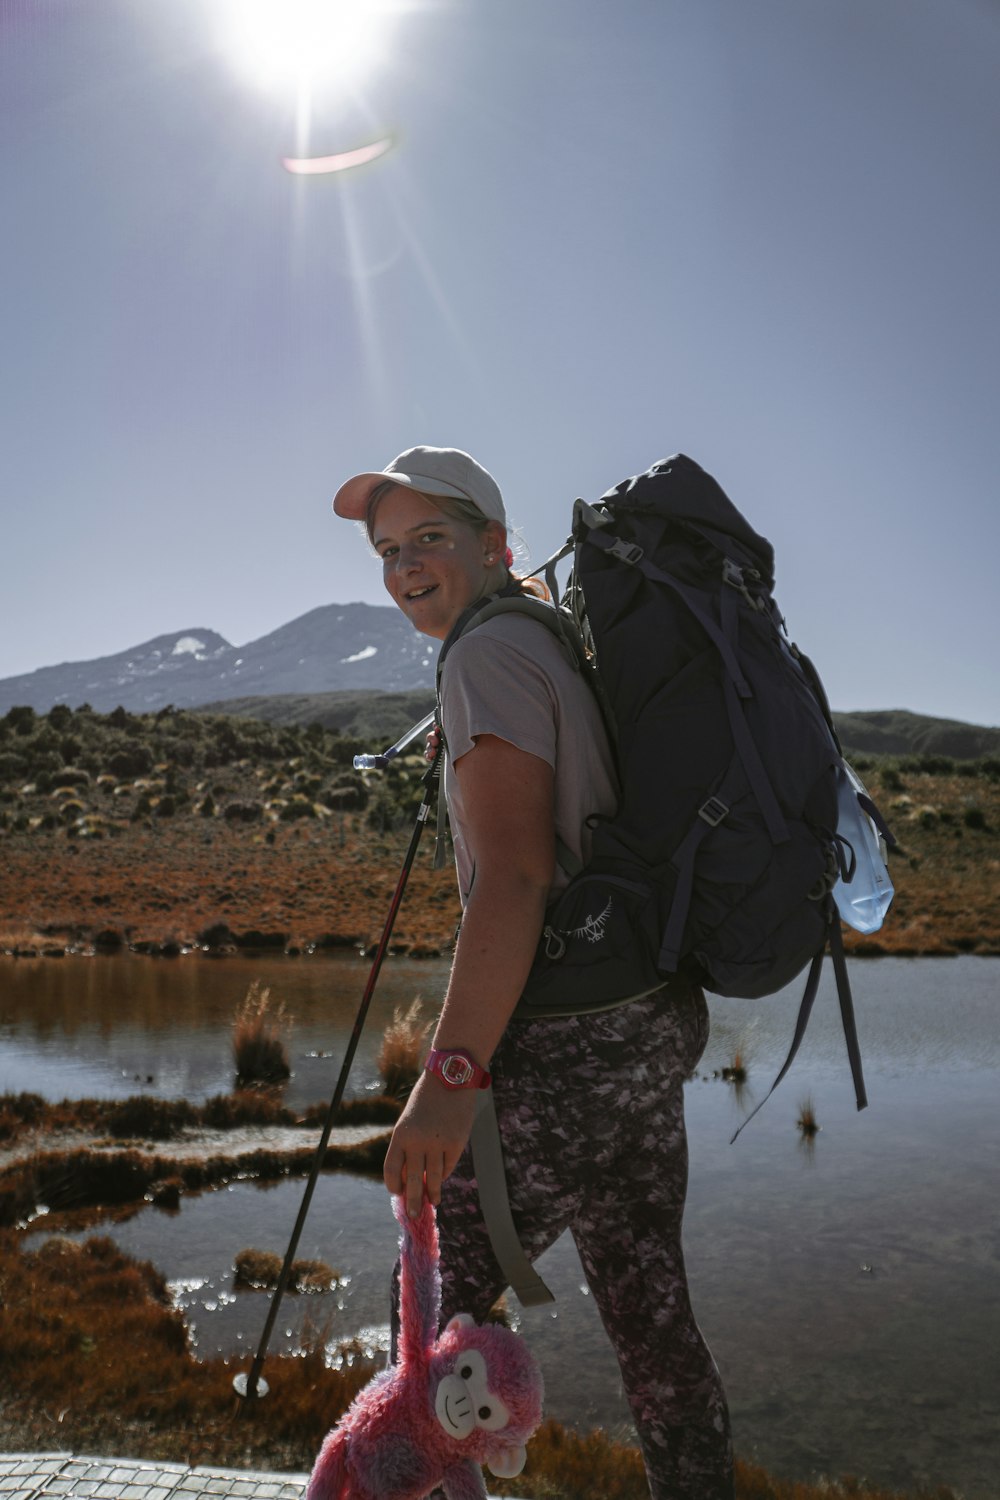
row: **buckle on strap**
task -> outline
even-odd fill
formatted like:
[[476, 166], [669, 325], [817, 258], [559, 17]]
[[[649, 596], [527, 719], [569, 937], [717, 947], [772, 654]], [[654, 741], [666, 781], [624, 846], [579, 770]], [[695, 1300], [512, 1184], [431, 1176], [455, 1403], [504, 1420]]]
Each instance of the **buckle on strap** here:
[[544, 951], [547, 958], [554, 962], [560, 960], [566, 952], [566, 944], [564, 938], [550, 925], [546, 925], [542, 934], [544, 941]]
[[[748, 605], [757, 612], [764, 612], [767, 607], [765, 600], [758, 595], [751, 594], [742, 568], [729, 557], [724, 557], [722, 573], [724, 583], [729, 585], [742, 595]], [[748, 570], [748, 576], [753, 580], [759, 581], [760, 575], [754, 570]]]
[[641, 561], [644, 555], [644, 549], [636, 543], [627, 542], [618, 537], [606, 550], [617, 560], [630, 565], [636, 565]]
[[704, 820], [709, 826], [713, 828], [723, 821], [730, 811], [729, 807], [716, 796], [711, 796], [698, 811], [698, 816]]

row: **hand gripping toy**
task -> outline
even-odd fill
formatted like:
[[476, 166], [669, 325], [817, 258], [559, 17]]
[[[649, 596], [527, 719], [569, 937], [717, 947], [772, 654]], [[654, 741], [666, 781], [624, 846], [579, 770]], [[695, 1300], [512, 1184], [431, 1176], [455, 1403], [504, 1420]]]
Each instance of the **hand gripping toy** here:
[[516, 1334], [501, 1325], [477, 1326], [468, 1314], [455, 1315], [437, 1337], [441, 1292], [435, 1211], [426, 1197], [418, 1220], [408, 1220], [402, 1197], [393, 1199], [393, 1209], [402, 1228], [400, 1282], [400, 1331], [398, 1363], [369, 1382], [324, 1441], [307, 1487], [306, 1500], [419, 1500], [439, 1487], [448, 1500], [487, 1500], [481, 1464], [500, 1477], [520, 1474], [526, 1458], [525, 1444], [541, 1422], [542, 1380], [536, 1361]]

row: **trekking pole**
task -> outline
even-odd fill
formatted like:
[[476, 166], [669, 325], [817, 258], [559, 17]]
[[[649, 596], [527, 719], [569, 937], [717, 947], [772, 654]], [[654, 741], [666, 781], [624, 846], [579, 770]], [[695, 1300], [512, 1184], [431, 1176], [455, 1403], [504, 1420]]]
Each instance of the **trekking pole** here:
[[422, 832], [430, 813], [438, 778], [442, 747], [439, 743], [429, 768], [424, 777], [425, 791], [417, 816], [342, 1065], [330, 1103], [300, 1206], [255, 1356], [249, 1372], [239, 1372], [232, 1381], [237, 1394], [249, 1402], [268, 1393], [268, 1385], [260, 1377], [277, 1314], [289, 1281], [292, 1264], [325, 1155], [336, 1114], [340, 1107], [351, 1067]]

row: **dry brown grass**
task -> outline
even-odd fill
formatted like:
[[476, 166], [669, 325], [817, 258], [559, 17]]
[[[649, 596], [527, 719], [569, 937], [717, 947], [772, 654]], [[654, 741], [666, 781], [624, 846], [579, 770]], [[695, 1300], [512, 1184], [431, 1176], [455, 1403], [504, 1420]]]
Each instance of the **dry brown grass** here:
[[231, 1388], [235, 1367], [220, 1359], [197, 1362], [188, 1351], [183, 1317], [170, 1306], [165, 1282], [152, 1266], [128, 1259], [105, 1237], [80, 1244], [56, 1237], [34, 1252], [23, 1254], [9, 1235], [0, 1238], [0, 1272], [5, 1294], [0, 1316], [0, 1341], [4, 1350], [6, 1419], [18, 1418], [28, 1443], [52, 1442], [56, 1430], [60, 1445], [89, 1451], [128, 1451], [131, 1455], [259, 1467], [308, 1468], [328, 1427], [372, 1374], [371, 1366], [358, 1365], [341, 1372], [326, 1369], [321, 1351], [307, 1351], [299, 1358], [272, 1358], [268, 1371], [271, 1395], [244, 1409]]
[[[282, 1255], [249, 1247], [237, 1253], [234, 1260], [234, 1286], [255, 1290], [272, 1290], [277, 1287], [283, 1263]], [[303, 1259], [292, 1262], [288, 1290], [294, 1293], [313, 1293], [331, 1290], [340, 1279], [338, 1273], [323, 1261], [315, 1259]]]
[[[68, 1217], [84, 1215], [92, 1220], [92, 1209], [140, 1204], [166, 1179], [177, 1178], [185, 1192], [197, 1192], [230, 1180], [235, 1176], [264, 1181], [307, 1175], [315, 1162], [315, 1147], [308, 1146], [290, 1151], [262, 1146], [255, 1149], [198, 1157], [146, 1153], [133, 1149], [40, 1151], [17, 1162], [0, 1175], [0, 1228], [14, 1228], [30, 1219], [41, 1204], [46, 1206], [54, 1229]], [[330, 1144], [324, 1156], [323, 1169], [352, 1171], [381, 1178], [388, 1136], [381, 1134], [348, 1145]]]
[[19, 925], [5, 928], [0, 933], [0, 952], [11, 953], [40, 953], [51, 941], [31, 926]]
[[[61, 826], [3, 833], [0, 873], [0, 931], [30, 938], [39, 953], [55, 940], [87, 944], [101, 929], [114, 928], [130, 943], [194, 945], [195, 935], [213, 922], [224, 921], [244, 947], [255, 932], [282, 947], [295, 934], [295, 946], [367, 947], [377, 941], [409, 831], [379, 837], [360, 816], [347, 815], [343, 842], [317, 823], [260, 825], [212, 821], [209, 830], [192, 805], [175, 818], [124, 822], [106, 839], [69, 839]], [[863, 777], [905, 850], [889, 862], [898, 897], [882, 932], [869, 937], [848, 933], [848, 947], [856, 954], [1000, 953], [1000, 778], [914, 771], [901, 764], [900, 769], [866, 767]], [[414, 865], [397, 926], [398, 949], [425, 955], [449, 950], [459, 912], [453, 870], [434, 870], [429, 840]], [[249, 762], [226, 768], [233, 798], [247, 800], [259, 796], [258, 768]]]
[[287, 1081], [291, 1074], [286, 1043], [292, 1020], [285, 1013], [284, 1001], [272, 1006], [269, 988], [255, 979], [250, 985], [246, 996], [236, 1012], [233, 1024], [232, 1047], [239, 1087], [257, 1084], [277, 1084]]
[[732, 1053], [729, 1064], [722, 1068], [721, 1073], [722, 1079], [739, 1086], [746, 1083], [748, 1073], [746, 1060], [741, 1048], [737, 1046]]
[[395, 1008], [393, 1018], [385, 1030], [377, 1060], [378, 1070], [383, 1080], [385, 1093], [392, 1098], [402, 1098], [408, 1095], [420, 1075], [427, 1041], [433, 1023], [430, 1019], [424, 1022], [422, 1001], [418, 997], [405, 1011], [400, 1007]]
[[[297, 1357], [271, 1356], [266, 1367], [270, 1395], [249, 1405], [236, 1398], [231, 1383], [239, 1362], [194, 1359], [188, 1349], [182, 1315], [171, 1306], [163, 1277], [151, 1265], [129, 1259], [106, 1237], [79, 1244], [56, 1235], [34, 1252], [23, 1252], [14, 1233], [0, 1233], [0, 1346], [4, 1351], [4, 1439], [23, 1451], [45, 1451], [54, 1445], [83, 1452], [125, 1452], [136, 1458], [265, 1470], [309, 1470], [325, 1433], [375, 1371], [358, 1344], [337, 1370], [326, 1367], [324, 1330], [316, 1328]], [[547, 1421], [530, 1444], [526, 1471], [513, 1481], [490, 1480], [493, 1491], [536, 1500], [649, 1500], [641, 1460], [635, 1449], [610, 1442], [603, 1433], [577, 1434]], [[755, 1465], [737, 1465], [736, 1500], [908, 1500], [897, 1492], [868, 1488], [853, 1479], [818, 1486], [776, 1479]], [[950, 1490], [939, 1489], [932, 1500], [957, 1500]]]

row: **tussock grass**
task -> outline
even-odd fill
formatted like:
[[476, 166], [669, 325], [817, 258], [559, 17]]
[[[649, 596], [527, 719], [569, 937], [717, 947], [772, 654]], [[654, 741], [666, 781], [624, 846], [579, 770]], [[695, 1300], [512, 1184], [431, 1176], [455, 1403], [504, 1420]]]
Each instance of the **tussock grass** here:
[[300, 1358], [272, 1358], [267, 1369], [272, 1394], [243, 1412], [231, 1384], [236, 1368], [219, 1358], [198, 1363], [188, 1351], [183, 1317], [171, 1306], [164, 1278], [149, 1264], [130, 1260], [107, 1238], [94, 1238], [81, 1245], [57, 1237], [30, 1254], [21, 1253], [9, 1235], [0, 1237], [0, 1274], [5, 1290], [0, 1329], [4, 1352], [6, 1417], [21, 1422], [27, 1442], [51, 1441], [51, 1424], [59, 1419], [59, 1443], [85, 1450], [129, 1451], [133, 1456], [297, 1469], [309, 1468], [327, 1429], [374, 1372], [369, 1364], [338, 1371], [327, 1369], [321, 1351], [305, 1350]]
[[[234, 1259], [234, 1283], [236, 1287], [254, 1290], [272, 1290], [277, 1287], [284, 1258], [279, 1254], [249, 1247], [238, 1252]], [[292, 1262], [288, 1291], [298, 1293], [315, 1293], [331, 1290], [339, 1280], [339, 1274], [323, 1261], [316, 1259], [303, 1259]]]
[[291, 1026], [291, 1019], [286, 1014], [283, 1001], [272, 1007], [269, 988], [254, 979], [234, 1018], [232, 1046], [239, 1088], [258, 1083], [269, 1084], [283, 1083], [292, 1075], [285, 1040]]
[[800, 1105], [797, 1121], [797, 1126], [804, 1138], [811, 1139], [817, 1135], [820, 1129], [815, 1112], [815, 1108], [811, 1097], [807, 1096]]
[[[254, 1090], [214, 1096], [200, 1106], [139, 1095], [121, 1101], [87, 1100], [52, 1102], [30, 1093], [0, 1095], [0, 1141], [11, 1143], [28, 1132], [65, 1133], [87, 1131], [120, 1139], [173, 1140], [185, 1129], [234, 1130], [243, 1127], [316, 1127], [325, 1122], [328, 1104], [319, 1102], [298, 1113], [285, 1106], [273, 1092]], [[400, 1101], [382, 1094], [343, 1101], [335, 1116], [335, 1125], [394, 1124], [401, 1109]]]
[[746, 1059], [741, 1048], [737, 1046], [732, 1053], [729, 1064], [721, 1069], [722, 1080], [738, 1085], [746, 1084], [748, 1074], [747, 1063]]
[[395, 1008], [393, 1018], [385, 1030], [377, 1060], [377, 1065], [387, 1096], [405, 1099], [420, 1076], [427, 1039], [433, 1022], [424, 1020], [422, 1001], [418, 998], [405, 1011], [400, 1007]]
[[[248, 1406], [233, 1394], [232, 1378], [242, 1361], [195, 1360], [188, 1349], [183, 1318], [171, 1304], [164, 1278], [151, 1264], [129, 1259], [108, 1238], [94, 1237], [81, 1245], [57, 1235], [33, 1252], [22, 1252], [14, 1234], [0, 1231], [0, 1343], [5, 1355], [4, 1417], [25, 1450], [51, 1448], [53, 1424], [59, 1424], [59, 1445], [79, 1451], [127, 1452], [137, 1458], [255, 1469], [309, 1470], [325, 1434], [375, 1372], [359, 1343], [337, 1368], [327, 1368], [323, 1330], [307, 1335], [298, 1357], [270, 1355], [266, 1368], [270, 1395]], [[637, 1450], [611, 1441], [602, 1433], [578, 1434], [546, 1421], [529, 1446], [527, 1468], [515, 1481], [491, 1480], [491, 1490], [532, 1500], [649, 1500], [642, 1463]], [[737, 1464], [736, 1500], [921, 1500], [849, 1479], [815, 1485], [775, 1479], [756, 1465]], [[922, 1500], [958, 1500], [951, 1490], [940, 1489]]]
[[[38, 1152], [15, 1165], [0, 1177], [0, 1229], [15, 1227], [31, 1219], [42, 1205], [54, 1214], [72, 1214], [98, 1207], [137, 1204], [151, 1197], [164, 1179], [178, 1179], [183, 1191], [193, 1192], [215, 1187], [236, 1177], [269, 1181], [308, 1174], [316, 1157], [313, 1146], [291, 1151], [266, 1148], [194, 1159], [143, 1153], [133, 1149], [107, 1152], [96, 1150]], [[324, 1156], [322, 1169], [352, 1171], [380, 1178], [388, 1138], [381, 1134], [350, 1145], [329, 1144]]]

